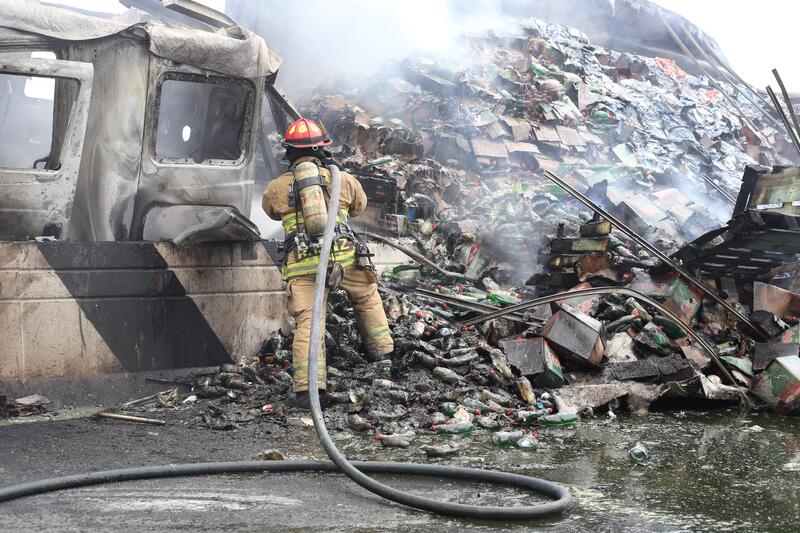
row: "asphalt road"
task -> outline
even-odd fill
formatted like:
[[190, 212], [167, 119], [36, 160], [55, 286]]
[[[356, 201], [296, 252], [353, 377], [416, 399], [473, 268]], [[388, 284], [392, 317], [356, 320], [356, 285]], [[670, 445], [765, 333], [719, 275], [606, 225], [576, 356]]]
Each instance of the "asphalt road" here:
[[[433, 525], [442, 531], [504, 528], [510, 524], [468, 523], [436, 517], [379, 500], [338, 474], [300, 473], [296, 474], [255, 474], [231, 476], [210, 476], [126, 482], [51, 493], [0, 504], [0, 531], [288, 531], [303, 530], [326, 531], [416, 531]], [[187, 426], [186, 414], [159, 412], [156, 416], [170, 420], [167, 426], [151, 426], [104, 420], [84, 419], [23, 424], [0, 427], [0, 445], [5, 459], [0, 463], [1, 485], [98, 470], [153, 464], [247, 460], [266, 448], [278, 448], [290, 458], [323, 458], [324, 452], [314, 446], [314, 429], [294, 426], [289, 428], [252, 424], [234, 431], [215, 431]], [[464, 486], [436, 480], [382, 478], [395, 485], [447, 500], [482, 499], [496, 503], [506, 498], [522, 499], [516, 491], [506, 490], [487, 497], [487, 486]]]
[[[543, 429], [536, 452], [490, 447], [486, 433], [441, 438], [420, 430], [417, 441], [407, 450], [386, 450], [368, 437], [334, 432], [334, 439], [351, 459], [425, 462], [419, 444], [453, 439], [465, 447], [456, 457], [436, 461], [465, 466], [493, 468], [539, 476], [568, 486], [576, 505], [564, 516], [526, 524], [473, 522], [438, 517], [385, 502], [365, 492], [338, 474], [259, 474], [136, 481], [57, 492], [0, 504], [0, 531], [394, 531], [533, 530], [596, 533], [602, 531], [781, 531], [800, 520], [800, 500], [797, 496], [800, 454], [800, 428], [796, 419], [744, 412], [734, 409], [694, 413], [652, 413], [648, 416], [583, 419], [575, 427]], [[163, 410], [150, 415], [167, 421], [167, 426], [150, 426], [107, 420], [81, 419], [0, 426], [0, 485], [91, 471], [154, 464], [246, 460], [271, 447], [282, 451], [290, 458], [324, 459], [312, 428], [261, 418], [232, 431], [214, 431], [192, 423], [194, 412]], [[508, 505], [529, 503], [529, 496], [507, 488], [456, 485], [441, 480], [389, 479], [390, 484], [446, 500]], [[641, 442], [650, 450], [650, 460], [644, 467], [630, 463], [628, 451], [634, 442]]]

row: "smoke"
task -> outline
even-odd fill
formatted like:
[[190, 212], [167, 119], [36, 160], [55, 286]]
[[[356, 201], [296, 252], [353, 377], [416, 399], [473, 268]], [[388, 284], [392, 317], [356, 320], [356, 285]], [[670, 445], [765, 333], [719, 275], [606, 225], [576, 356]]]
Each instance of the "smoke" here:
[[301, 100], [307, 91], [335, 78], [355, 78], [376, 72], [384, 63], [417, 54], [452, 58], [458, 54], [458, 37], [465, 33], [483, 31], [502, 26], [504, 21], [498, 2], [491, 0], [475, 0], [468, 2], [453, 0], [388, 0], [384, 1], [350, 0], [318, 0], [312, 3], [271, 0], [252, 2], [245, 0], [227, 0], [227, 11], [234, 19], [263, 36], [271, 47], [285, 58], [276, 82], [295, 100]]

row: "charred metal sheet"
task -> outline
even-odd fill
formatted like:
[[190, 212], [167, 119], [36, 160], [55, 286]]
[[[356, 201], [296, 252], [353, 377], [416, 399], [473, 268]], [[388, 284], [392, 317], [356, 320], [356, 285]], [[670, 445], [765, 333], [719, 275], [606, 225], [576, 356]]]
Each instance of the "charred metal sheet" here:
[[234, 26], [235, 22], [230, 18], [224, 14], [214, 9], [192, 0], [161, 0], [161, 3], [168, 9], [185, 15], [194, 19], [196, 19], [216, 28], [222, 28]]
[[[145, 226], [151, 209], [171, 205], [230, 206], [246, 217], [250, 214], [255, 173], [255, 158], [258, 136], [254, 129], [261, 105], [260, 89], [250, 81], [208, 77], [189, 67], [172, 65], [154, 57], [150, 65], [148, 101], [153, 103], [146, 110], [141, 173], [131, 227], [131, 241], [145, 238]], [[199, 161], [191, 157], [176, 157], [157, 153], [159, 136], [174, 139], [174, 145], [179, 151], [181, 136], [186, 137], [185, 130], [190, 135], [199, 134], [198, 146], [207, 141], [207, 129], [214, 130], [214, 124], [228, 124], [231, 120], [209, 114], [203, 117], [192, 107], [180, 108], [168, 107], [163, 97], [164, 85], [170, 81], [186, 84], [187, 91], [202, 86], [208, 99], [223, 98], [221, 105], [245, 105], [241, 110], [238, 143], [238, 150], [227, 157], [216, 157]], [[184, 233], [188, 228], [171, 228], [168, 234], [159, 235], [152, 231], [156, 227], [151, 225], [147, 238], [153, 240], [170, 239]], [[226, 90], [230, 87], [243, 91], [245, 102], [233, 101]], [[168, 123], [170, 127], [166, 134], [164, 129]]]
[[[726, 230], [713, 230], [678, 252], [675, 257], [680, 259], [687, 265], [699, 268], [701, 272], [715, 275], [741, 277], [749, 279], [763, 276], [782, 265], [800, 260], [800, 227], [793, 229], [776, 228], [771, 226], [792, 226], [798, 222], [797, 218], [776, 213], [764, 213], [748, 210], [733, 219]], [[704, 248], [703, 244], [724, 233], [724, 242]]]
[[[133, 215], [133, 208], [141, 170], [142, 142], [145, 112], [147, 105], [146, 94], [143, 90], [147, 83], [150, 55], [145, 47], [132, 39], [113, 39], [99, 40], [89, 47], [81, 43], [70, 43], [64, 52], [67, 59], [95, 64], [95, 82], [80, 168], [74, 207], [66, 237], [73, 240], [96, 241], [129, 240]], [[125, 65], [124, 69], [111, 68], [112, 65]]]
[[165, 243], [133, 243], [28, 242], [22, 243], [0, 243], [0, 332], [7, 342], [0, 345], [0, 383], [38, 378], [51, 378], [217, 365], [254, 353], [268, 332], [279, 324], [284, 311], [284, 290], [275, 259], [276, 243], [214, 243], [181, 248]]
[[158, 206], [148, 211], [144, 226], [144, 240], [149, 241], [167, 240], [178, 246], [183, 246], [196, 243], [205, 242], [238, 241], [258, 240], [260, 236], [257, 226], [235, 209], [227, 207], [199, 205], [175, 205], [171, 206]]

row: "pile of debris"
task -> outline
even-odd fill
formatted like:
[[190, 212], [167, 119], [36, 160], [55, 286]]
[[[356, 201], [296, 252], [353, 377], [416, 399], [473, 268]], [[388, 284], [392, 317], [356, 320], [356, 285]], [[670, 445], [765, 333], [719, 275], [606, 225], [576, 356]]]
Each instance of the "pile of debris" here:
[[340, 145], [334, 155], [365, 184], [372, 206], [372, 225], [387, 231], [414, 233], [432, 258], [441, 263], [449, 261], [473, 273], [493, 266], [501, 272], [493, 278], [500, 283], [504, 272], [520, 283], [535, 272], [543, 236], [554, 234], [562, 222], [575, 227], [587, 219], [563, 203], [563, 192], [542, 177], [543, 170], [555, 172], [607, 209], [620, 213], [621, 219], [670, 254], [728, 219], [731, 207], [719, 191], [736, 191], [743, 167], [758, 164], [768, 167], [789, 164], [791, 144], [771, 126], [776, 120], [750, 103], [749, 89], [724, 85], [725, 95], [712, 87], [720, 85], [682, 71], [674, 61], [615, 52], [594, 46], [575, 29], [531, 19], [503, 35], [492, 33], [463, 37], [463, 61], [410, 58], [363, 83], [320, 89], [303, 114], [321, 119]]
[[0, 418], [23, 417], [48, 413], [48, 405], [52, 403], [47, 397], [37, 394], [27, 396], [15, 399], [4, 395], [0, 395]]
[[[327, 318], [328, 389], [326, 418], [332, 429], [374, 433], [383, 445], [406, 447], [418, 434], [492, 432], [491, 442], [535, 448], [537, 434], [529, 428], [575, 423], [578, 415], [647, 410], [653, 403], [671, 401], [752, 402], [751, 392], [783, 414], [800, 412], [800, 297], [787, 274], [798, 257], [791, 246], [769, 255], [770, 267], [737, 274], [714, 268], [742, 236], [772, 234], [794, 214], [793, 201], [774, 206], [752, 177], [747, 199], [737, 202], [734, 216], [780, 221], [763, 227], [728, 225], [730, 200], [743, 166], [789, 164], [787, 142], [743, 93], [749, 89], [726, 87], [723, 95], [704, 78], [689, 75], [669, 60], [623, 54], [593, 46], [575, 30], [529, 19], [516, 32], [465, 37], [468, 66], [410, 58], [363, 86], [321, 90], [304, 115], [322, 119], [339, 145], [334, 154], [362, 182], [372, 202], [366, 226], [400, 235], [440, 269], [405, 264], [385, 273], [380, 286], [397, 348], [389, 361], [370, 362], [363, 356], [357, 324], [343, 292], [331, 293]], [[291, 336], [276, 330], [264, 343], [256, 360], [244, 365], [227, 365], [215, 374], [194, 379], [193, 396], [207, 400], [197, 423], [216, 429], [230, 429], [264, 416], [286, 420], [283, 403], [291, 387]], [[554, 172], [602, 208], [574, 201], [545, 172]], [[458, 451], [449, 444], [423, 447], [432, 456]], [[750, 167], [766, 184], [777, 180], [762, 167]], [[664, 258], [675, 253], [692, 272]], [[555, 295], [544, 305], [524, 305], [547, 295]], [[576, 290], [603, 287], [587, 296]]]
[[[446, 361], [452, 349], [470, 348], [461, 377], [492, 363], [490, 353], [504, 353], [515, 377], [527, 376], [536, 384], [550, 388], [569, 382], [570, 386], [552, 391], [561, 410], [591, 410], [623, 397], [640, 409], [657, 399], [680, 398], [737, 401], [751, 388], [784, 413], [799, 409], [794, 394], [798, 348], [791, 338], [799, 319], [785, 308], [767, 308], [754, 294], [764, 283], [771, 291], [800, 289], [789, 282], [800, 250], [792, 176], [792, 145], [772, 126], [777, 120], [753, 104], [761, 97], [749, 90], [685, 73], [673, 60], [620, 53], [595, 46], [574, 29], [530, 19], [510, 31], [464, 37], [464, 62], [410, 58], [361, 84], [321, 88], [304, 114], [322, 119], [339, 144], [334, 155], [366, 186], [373, 208], [368, 226], [400, 235], [445, 271], [461, 273], [474, 287], [453, 285], [434, 272], [415, 266], [401, 266], [386, 274], [387, 312], [394, 320], [400, 356], [411, 361]], [[602, 295], [569, 298], [484, 324], [458, 347], [413, 348], [410, 360], [401, 350], [412, 319], [414, 344], [438, 334], [397, 309], [417, 309], [429, 314], [443, 294], [484, 306], [478, 313], [544, 296], [599, 286], [625, 287], [663, 303], [664, 310], [609, 291]], [[573, 201], [563, 188], [544, 176], [551, 171], [600, 208]], [[733, 200], [743, 168], [747, 168], [739, 201]], [[769, 376], [774, 373], [793, 375], [782, 385]], [[673, 256], [683, 262], [665, 262], [662, 256]], [[427, 300], [418, 290], [428, 283]]]

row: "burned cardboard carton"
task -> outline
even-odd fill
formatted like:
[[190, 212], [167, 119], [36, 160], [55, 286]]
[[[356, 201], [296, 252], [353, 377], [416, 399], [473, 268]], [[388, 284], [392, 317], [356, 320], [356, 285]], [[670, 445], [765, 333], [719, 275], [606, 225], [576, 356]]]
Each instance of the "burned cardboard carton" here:
[[796, 356], [800, 354], [800, 344], [793, 343], [774, 342], [770, 343], [755, 343], [752, 367], [753, 371], [758, 372], [765, 370], [774, 359], [787, 356]]
[[768, 284], [756, 281], [753, 287], [753, 309], [756, 311], [767, 311], [780, 318], [800, 315], [800, 296], [790, 291]]
[[561, 358], [581, 366], [601, 366], [604, 357], [605, 347], [601, 333], [602, 323], [587, 315], [558, 306], [551, 317], [541, 330], [541, 335], [547, 339], [555, 351]]
[[618, 204], [623, 222], [629, 225], [637, 231], [643, 234], [649, 228], [668, 218], [667, 213], [642, 194], [637, 194]]
[[541, 337], [522, 339], [506, 339], [499, 342], [499, 346], [505, 354], [509, 362], [517, 368], [523, 376], [532, 378], [532, 382], [536, 387], [551, 388], [556, 388], [564, 385], [565, 381], [560, 361], [545, 339]]
[[766, 403], [775, 409], [776, 413], [796, 415], [800, 414], [800, 356], [793, 356], [779, 357], [772, 361], [753, 387], [753, 392]]

